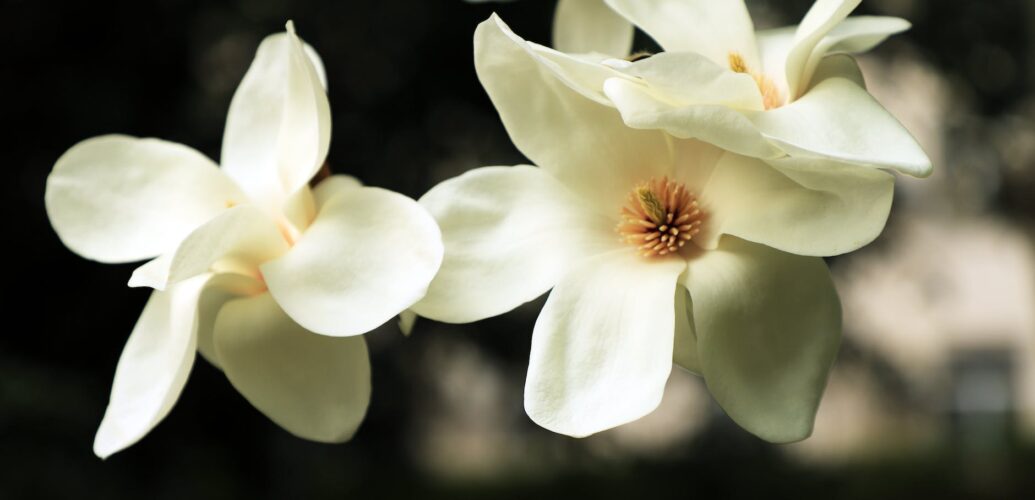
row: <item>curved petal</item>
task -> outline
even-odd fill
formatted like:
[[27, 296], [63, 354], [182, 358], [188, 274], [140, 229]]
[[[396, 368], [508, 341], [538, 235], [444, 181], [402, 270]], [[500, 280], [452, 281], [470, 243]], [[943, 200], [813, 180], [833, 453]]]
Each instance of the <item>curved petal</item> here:
[[411, 309], [400, 312], [398, 316], [398, 326], [401, 332], [405, 336], [410, 336], [418, 318], [418, 314]]
[[368, 353], [364, 337], [336, 338], [313, 334], [290, 319], [267, 292], [251, 297], [228, 301], [217, 315], [213, 336], [217, 356], [229, 381], [249, 402], [277, 424], [298, 437], [321, 442], [344, 442], [352, 437], [365, 417], [371, 393], [370, 368]]
[[214, 274], [206, 284], [200, 295], [198, 307], [197, 340], [197, 350], [209, 363], [221, 369], [221, 364], [215, 349], [213, 337], [213, 331], [218, 314], [226, 302], [242, 297], [255, 295], [265, 292], [266, 288], [264, 284], [252, 277], [233, 273]]
[[764, 110], [763, 99], [755, 80], [748, 74], [734, 72], [718, 65], [697, 53], [662, 53], [630, 64], [625, 72], [640, 77], [651, 91], [678, 106], [697, 104], [719, 104], [739, 109], [756, 110]]
[[846, 54], [831, 54], [822, 59], [816, 69], [809, 90], [811, 90], [816, 84], [820, 83], [829, 78], [843, 78], [855, 83], [860, 89], [866, 89], [866, 85], [864, 76], [854, 57]]
[[184, 239], [175, 251], [140, 267], [133, 273], [128, 286], [147, 286], [160, 290], [169, 285], [211, 270], [217, 262], [221, 264], [221, 270], [228, 270], [256, 276], [259, 265], [288, 251], [288, 245], [275, 223], [263, 212], [249, 204], [229, 209], [194, 231]]
[[687, 289], [681, 285], [676, 287], [675, 306], [675, 328], [673, 358], [675, 364], [693, 373], [700, 374], [701, 372], [696, 335], [694, 328], [692, 302]]
[[96, 455], [105, 458], [137, 442], [169, 414], [185, 385], [195, 357], [197, 316], [199, 296], [210, 276], [206, 274], [184, 282], [165, 292], [153, 292], [129, 338], [118, 364], [112, 386], [111, 398], [95, 438], [93, 449]]
[[638, 26], [653, 38], [668, 52], [696, 52], [725, 67], [729, 62], [730, 53], [735, 52], [741, 55], [751, 67], [758, 67], [758, 58], [752, 21], [743, 0], [606, 0], [611, 7]]
[[821, 256], [837, 255], [857, 249], [875, 239], [883, 229], [890, 210], [894, 189], [894, 176], [881, 170], [818, 160], [774, 160], [770, 166], [759, 160], [728, 154], [719, 161], [701, 197], [703, 207], [708, 216], [706, 224], [715, 226], [717, 232], [733, 235], [798, 255]]
[[667, 139], [661, 131], [634, 130], [627, 127], [614, 109], [594, 102], [568, 87], [551, 68], [556, 66], [545, 61], [529, 44], [512, 33], [498, 17], [494, 16], [480, 24], [475, 33], [475, 64], [479, 78], [496, 108], [514, 144], [534, 163], [557, 178], [575, 192], [589, 200], [599, 200], [598, 206], [609, 215], [616, 211], [633, 185], [648, 178], [666, 174], [671, 164]]
[[330, 138], [330, 112], [327, 97], [311, 58], [307, 56], [301, 42], [294, 32], [293, 25], [289, 23], [287, 32], [269, 36], [261, 43], [254, 60], [231, 101], [223, 140], [222, 163], [224, 170], [258, 203], [270, 210], [279, 211], [287, 198], [307, 183], [322, 165], [327, 154]]
[[308, 329], [325, 335], [342, 336], [358, 335], [370, 331], [389, 320], [422, 298], [442, 261], [443, 249], [440, 232], [432, 216], [411, 198], [379, 188], [362, 187], [349, 190], [324, 204], [313, 223], [294, 246], [284, 256], [261, 265], [261, 270], [271, 292], [290, 317]]
[[320, 182], [313, 190], [313, 195], [317, 209], [321, 208], [330, 200], [338, 195], [354, 188], [362, 187], [363, 185], [359, 180], [352, 176], [340, 174], [336, 174], [329, 177]]
[[813, 71], [822, 56], [814, 57], [815, 50], [825, 36], [847, 17], [859, 4], [862, 0], [817, 0], [806, 14], [796, 31], [793, 45], [788, 52], [784, 68], [789, 92], [788, 101], [792, 101], [802, 94], [809, 83]]
[[553, 25], [553, 46], [560, 51], [574, 53], [589, 53], [594, 52], [619, 57], [626, 57], [630, 52], [632, 47], [634, 31], [632, 24], [613, 11], [601, 0], [559, 0], [555, 11]]
[[696, 105], [680, 106], [676, 103], [654, 94], [645, 85], [614, 78], [605, 82], [604, 91], [620, 112], [626, 125], [633, 128], [649, 130], [660, 129], [676, 137], [698, 139], [737, 153], [760, 158], [776, 158], [786, 154], [763, 137], [754, 124], [740, 111], [721, 105]]
[[853, 16], [836, 25], [818, 45], [811, 56], [818, 60], [830, 53], [857, 53], [866, 52], [882, 42], [890, 36], [908, 30], [912, 25], [902, 18], [881, 16]]
[[932, 168], [930, 160], [907, 130], [870, 95], [855, 83], [843, 78], [828, 78], [815, 86], [799, 99], [785, 106], [765, 112], [751, 114], [751, 120], [766, 137], [776, 142], [792, 156], [827, 157], [845, 162], [895, 169], [907, 174], [920, 177], [929, 175]]
[[711, 393], [731, 418], [753, 434], [772, 442], [789, 442], [803, 439], [811, 434], [816, 411], [840, 342], [841, 326], [840, 304], [825, 263], [820, 258], [800, 257], [727, 236], [717, 250], [705, 252], [690, 261], [685, 283], [691, 294], [702, 374]]
[[502, 314], [541, 295], [555, 285], [565, 269], [580, 255], [592, 254], [596, 246], [604, 241], [611, 244], [617, 239], [614, 231], [615, 223], [580, 206], [580, 200], [559, 182], [538, 168], [527, 166], [479, 168], [439, 184], [421, 198], [420, 202], [440, 224], [446, 256], [425, 297], [412, 307], [418, 314], [435, 320], [456, 323], [470, 322]]
[[659, 403], [672, 366], [675, 323], [673, 301], [677, 278], [687, 266], [681, 258], [646, 259], [629, 250], [618, 250], [587, 259], [571, 270], [553, 290], [535, 325], [525, 392], [525, 408], [532, 421], [552, 431], [576, 437], [582, 437], [635, 420], [653, 411]]
[[221, 212], [230, 204], [242, 202], [245, 198], [232, 181], [224, 176], [213, 162], [195, 150], [182, 145], [155, 139], [142, 139], [121, 135], [105, 135], [79, 142], [60, 157], [47, 180], [45, 203], [51, 223], [64, 244], [83, 257], [109, 263], [137, 261], [155, 256], [170, 249], [192, 230]]

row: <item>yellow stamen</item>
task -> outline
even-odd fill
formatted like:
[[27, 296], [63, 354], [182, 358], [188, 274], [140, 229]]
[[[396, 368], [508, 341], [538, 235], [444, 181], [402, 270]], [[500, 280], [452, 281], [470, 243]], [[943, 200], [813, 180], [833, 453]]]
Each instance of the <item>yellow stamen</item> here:
[[630, 194], [628, 202], [620, 211], [622, 218], [616, 229], [624, 242], [635, 245], [643, 256], [648, 257], [661, 256], [677, 252], [699, 232], [704, 218], [695, 195], [682, 184], [663, 177], [659, 180], [652, 179], [648, 182], [636, 186]]
[[763, 103], [766, 110], [777, 108], [783, 105], [783, 99], [779, 89], [773, 81], [765, 74], [753, 72], [748, 66], [742, 55], [736, 52], [730, 52], [728, 56], [729, 66], [732, 71], [750, 75], [755, 81], [756, 85], [761, 93], [763, 99]]

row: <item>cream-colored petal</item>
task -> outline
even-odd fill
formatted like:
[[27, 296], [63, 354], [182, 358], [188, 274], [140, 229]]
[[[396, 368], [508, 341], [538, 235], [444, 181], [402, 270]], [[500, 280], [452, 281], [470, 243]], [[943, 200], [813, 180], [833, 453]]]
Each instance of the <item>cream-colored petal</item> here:
[[812, 73], [822, 55], [813, 58], [814, 51], [828, 33], [847, 18], [848, 14], [858, 6], [861, 0], [817, 0], [806, 14], [796, 31], [793, 44], [787, 53], [785, 65], [785, 72], [787, 84], [789, 91], [789, 101], [798, 98], [808, 86]]
[[199, 296], [210, 276], [206, 274], [184, 282], [164, 292], [153, 292], [129, 338], [120, 358], [112, 386], [111, 398], [95, 438], [93, 449], [96, 455], [105, 458], [136, 443], [168, 414], [176, 402], [186, 382], [195, 358], [197, 321]]
[[717, 104], [739, 109], [752, 110], [763, 110], [764, 106], [762, 96], [755, 80], [750, 75], [731, 71], [726, 66], [720, 66], [699, 54], [687, 52], [688, 53], [662, 53], [630, 64], [624, 72], [641, 78], [651, 92], [676, 106], [684, 106], [698, 104]]
[[232, 300], [224, 304], [217, 317], [213, 333], [215, 348], [224, 372], [232, 384], [249, 402], [284, 429], [301, 438], [323, 442], [344, 442], [352, 437], [363, 420], [369, 403], [371, 388], [369, 357], [364, 337], [333, 338], [308, 331], [285, 314], [269, 293], [263, 293], [256, 296]]
[[574, 53], [589, 53], [594, 52], [617, 57], [625, 57], [631, 52], [634, 32], [633, 25], [608, 7], [603, 0], [559, 0], [555, 11], [553, 25], [553, 46], [560, 51]]
[[686, 267], [685, 261], [678, 258], [644, 259], [630, 249], [601, 254], [575, 265], [553, 290], [535, 325], [525, 392], [525, 409], [534, 422], [552, 431], [576, 437], [587, 436], [637, 419], [653, 411], [659, 403], [672, 366], [675, 323], [673, 300], [677, 279]]
[[729, 416], [748, 431], [770, 442], [789, 442], [803, 439], [811, 434], [816, 411], [840, 342], [841, 330], [840, 304], [825, 263], [819, 258], [795, 256], [731, 237], [725, 237], [717, 250], [707, 252], [691, 260], [684, 284], [690, 290], [701, 371], [710, 391]]
[[832, 54], [823, 58], [817, 67], [812, 79], [809, 89], [829, 78], [841, 78], [846, 79], [856, 84], [859, 88], [866, 89], [865, 79], [859, 66], [854, 57], [846, 54]]
[[597, 103], [570, 88], [551, 68], [556, 66], [542, 57], [526, 42], [512, 33], [496, 15], [478, 26], [475, 35], [475, 64], [478, 76], [494, 104], [514, 144], [531, 160], [587, 200], [594, 200], [600, 210], [609, 215], [615, 213], [632, 186], [648, 177], [668, 174], [671, 164], [667, 138], [659, 131], [635, 130], [626, 127], [617, 111]]
[[357, 187], [334, 197], [323, 205], [314, 222], [291, 249], [281, 257], [263, 264], [261, 270], [272, 294], [291, 318], [308, 329], [325, 335], [348, 336], [365, 333], [388, 321], [423, 297], [442, 260], [443, 248], [439, 229], [430, 214], [414, 200], [393, 192], [374, 187]]
[[400, 312], [398, 316], [398, 326], [401, 332], [405, 336], [410, 336], [418, 318], [418, 314], [411, 309]]
[[730, 53], [739, 53], [751, 67], [758, 67], [758, 58], [752, 21], [743, 0], [606, 0], [608, 5], [638, 26], [653, 38], [668, 52], [696, 52], [723, 66], [728, 65]]
[[322, 166], [328, 152], [331, 126], [329, 105], [320, 78], [290, 22], [287, 32], [269, 36], [261, 43], [254, 60], [231, 101], [222, 148], [222, 165], [226, 173], [236, 180], [253, 199], [271, 212], [280, 212], [287, 198], [305, 185]]
[[868, 51], [892, 35], [906, 31], [912, 26], [909, 22], [901, 18], [881, 16], [853, 16], [836, 25], [817, 46], [812, 55], [813, 58], [820, 59], [831, 53], [859, 53]]
[[264, 212], [251, 205], [241, 205], [227, 210], [188, 235], [173, 252], [140, 267], [132, 274], [129, 286], [146, 286], [161, 290], [169, 285], [212, 270], [214, 264], [219, 264], [219, 270], [237, 272], [258, 277], [258, 265], [279, 256], [288, 250], [288, 245], [277, 226]]
[[758, 160], [727, 153], [715, 168], [707, 186], [702, 194], [703, 210], [707, 213], [706, 225], [712, 225], [714, 231], [733, 235], [798, 255], [821, 256], [839, 255], [856, 249], [874, 240], [883, 229], [892, 204], [894, 176], [881, 170], [820, 160], [773, 160], [770, 165]]
[[197, 341], [197, 350], [203, 357], [213, 365], [221, 369], [221, 365], [216, 352], [213, 337], [213, 331], [218, 314], [225, 303], [238, 298], [257, 295], [266, 291], [266, 285], [252, 277], [233, 273], [220, 273], [213, 276], [206, 284], [201, 293], [198, 306]]
[[721, 105], [710, 104], [681, 106], [653, 93], [645, 85], [614, 78], [605, 82], [604, 91], [621, 113], [625, 123], [630, 127], [647, 130], [661, 129], [675, 137], [698, 139], [737, 153], [760, 158], [777, 158], [786, 154], [763, 137], [751, 120], [740, 111]]
[[693, 373], [700, 374], [701, 370], [696, 337], [694, 330], [692, 302], [687, 289], [680, 284], [676, 287], [675, 304], [675, 328], [673, 358], [675, 364]]
[[318, 209], [324, 205], [330, 200], [340, 194], [354, 188], [362, 187], [363, 185], [359, 180], [352, 176], [340, 174], [336, 174], [325, 179], [315, 186], [313, 192], [315, 203]]
[[432, 215], [441, 227], [446, 258], [425, 297], [412, 308], [418, 314], [435, 320], [456, 323], [470, 322], [502, 314], [541, 295], [555, 285], [563, 273], [578, 257], [593, 253], [599, 245], [616, 245], [615, 221], [596, 214], [581, 205], [580, 199], [562, 184], [541, 169], [528, 166], [478, 168], [439, 184], [422, 197], [420, 202]]
[[45, 197], [46, 209], [52, 225], [64, 244], [81, 256], [103, 262], [130, 262], [153, 257], [172, 248], [192, 230], [218, 214], [230, 204], [242, 202], [246, 198], [211, 160], [194, 150], [179, 144], [153, 139], [142, 139], [120, 135], [105, 135], [82, 141], [63, 154], [48, 177]]
[[908, 131], [869, 94], [853, 82], [844, 78], [827, 78], [797, 100], [785, 106], [765, 112], [752, 114], [750, 119], [766, 137], [778, 144], [793, 157], [827, 157], [845, 162], [894, 169], [907, 174], [920, 177], [929, 175], [932, 167], [929, 159]]

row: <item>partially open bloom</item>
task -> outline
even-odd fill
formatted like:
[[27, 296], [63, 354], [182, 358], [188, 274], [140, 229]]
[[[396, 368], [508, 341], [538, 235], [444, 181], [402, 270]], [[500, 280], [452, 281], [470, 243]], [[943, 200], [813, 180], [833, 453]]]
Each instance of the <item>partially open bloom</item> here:
[[131, 335], [117, 367], [109, 405], [96, 437], [94, 451], [103, 458], [136, 442], [168, 414], [182, 390], [198, 351], [225, 373], [231, 383], [258, 409], [295, 436], [334, 443], [349, 439], [364, 418], [370, 397], [370, 366], [363, 334], [383, 324], [421, 298], [442, 259], [441, 235], [432, 217], [413, 200], [380, 188], [364, 187], [347, 176], [330, 176], [311, 189], [309, 184], [324, 164], [330, 142], [330, 115], [319, 58], [289, 29], [264, 40], [230, 105], [220, 167], [200, 153], [178, 143], [116, 135], [92, 138], [75, 145], [58, 160], [47, 182], [46, 204], [51, 223], [64, 243], [79, 255], [103, 262], [129, 262], [159, 256], [135, 271], [129, 284], [155, 288]]
[[[796, 158], [824, 158], [846, 163], [894, 169], [913, 176], [927, 176], [932, 164], [910, 133], [865, 90], [864, 78], [850, 54], [867, 51], [891, 35], [906, 30], [910, 23], [899, 18], [870, 16], [846, 17], [862, 0], [817, 0], [798, 26], [756, 31], [742, 0], [570, 0], [572, 13], [556, 17], [554, 42], [559, 51], [533, 44], [545, 67], [586, 97], [619, 109], [627, 126], [645, 129], [661, 129], [681, 138], [697, 138], [736, 153], [763, 159]], [[628, 25], [596, 22], [592, 31], [569, 19], [600, 18], [601, 1], [654, 38], [665, 51], [657, 54], [617, 54], [608, 47], [629, 47]]]
[[569, 87], [540, 50], [517, 37], [495, 16], [478, 27], [475, 36], [475, 67], [513, 142], [537, 166], [483, 167], [438, 185], [420, 199], [440, 224], [446, 249], [444, 262], [427, 295], [412, 308], [420, 315], [445, 322], [468, 322], [502, 314], [553, 289], [534, 327], [524, 406], [532, 419], [549, 430], [582, 437], [634, 420], [652, 411], [659, 402], [673, 362], [702, 375], [714, 397], [737, 423], [770, 441], [791, 441], [807, 437], [840, 337], [840, 305], [822, 257], [850, 251], [872, 240], [883, 228], [891, 202], [893, 176], [878, 169], [849, 165], [833, 170], [824, 162], [765, 163], [692, 139], [678, 139], [662, 131], [629, 129], [615, 109], [595, 102]]

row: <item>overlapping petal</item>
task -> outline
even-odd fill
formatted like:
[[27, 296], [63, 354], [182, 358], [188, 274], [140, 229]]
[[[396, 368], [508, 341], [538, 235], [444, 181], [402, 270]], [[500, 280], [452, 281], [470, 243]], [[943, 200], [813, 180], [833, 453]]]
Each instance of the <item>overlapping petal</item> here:
[[314, 222], [286, 254], [262, 265], [261, 270], [272, 295], [292, 318], [307, 329], [326, 335], [347, 336], [365, 333], [388, 321], [423, 297], [442, 260], [443, 250], [439, 229], [431, 215], [414, 200], [380, 188], [356, 187], [331, 198], [321, 208]]
[[672, 366], [675, 323], [673, 300], [677, 278], [687, 266], [681, 258], [645, 260], [629, 248], [599, 255], [574, 266], [553, 290], [535, 325], [525, 392], [525, 409], [533, 421], [550, 430], [575, 437], [586, 436], [639, 418], [654, 410], [659, 403]]
[[227, 205], [245, 201], [245, 195], [205, 156], [186, 146], [155, 139], [142, 139], [121, 135], [107, 135], [86, 140], [72, 147], [58, 160], [48, 178], [45, 199], [47, 212], [53, 227], [65, 245], [83, 257], [109, 263], [128, 262], [150, 258], [169, 250], [191, 231], [225, 209]]
[[840, 304], [825, 263], [820, 258], [796, 256], [732, 237], [725, 237], [717, 250], [706, 252], [691, 260], [684, 282], [691, 295], [701, 371], [713, 396], [734, 421], [751, 432], [771, 442], [789, 442], [803, 439], [811, 433], [816, 411], [840, 342], [841, 320]]
[[616, 13], [601, 0], [559, 0], [554, 14], [553, 31], [553, 46], [560, 51], [572, 53], [589, 53], [594, 52], [619, 57], [628, 55], [632, 46], [634, 31], [632, 24]]
[[581, 196], [601, 200], [598, 206], [606, 206], [609, 214], [620, 205], [630, 186], [644, 178], [666, 174], [671, 163], [668, 140], [662, 132], [634, 130], [626, 127], [616, 110], [598, 104], [566, 85], [564, 79], [559, 79], [549, 63], [495, 16], [477, 26], [475, 37], [475, 63], [478, 76], [494, 104], [514, 144], [534, 163], [548, 172]]
[[330, 137], [330, 113], [328, 101], [319, 74], [289, 22], [288, 32], [269, 36], [261, 44], [253, 62], [233, 97], [227, 119], [222, 151], [222, 168], [247, 192], [270, 211], [280, 211], [287, 198], [305, 186], [322, 165], [328, 152]]
[[526, 166], [480, 168], [440, 184], [423, 196], [420, 202], [432, 215], [441, 227], [445, 249], [445, 259], [425, 298], [413, 307], [422, 316], [445, 322], [470, 322], [504, 313], [543, 294], [557, 283], [564, 271], [581, 256], [593, 254], [595, 248], [614, 243], [613, 221], [593, 212], [574, 194], [542, 169]]
[[719, 162], [701, 196], [708, 218], [706, 225], [712, 226], [715, 232], [729, 234], [798, 255], [821, 256], [837, 255], [854, 250], [870, 242], [881, 233], [890, 210], [894, 188], [894, 176], [881, 170], [851, 165], [839, 165], [824, 161], [778, 160], [769, 165], [759, 160], [727, 153]]
[[782, 107], [752, 116], [752, 121], [763, 134], [793, 156], [830, 158], [850, 163], [897, 169], [910, 175], [922, 177], [930, 174], [932, 166], [930, 160], [907, 130], [869, 94], [855, 83], [845, 78], [827, 78], [817, 84], [799, 99]]
[[248, 401], [273, 421], [293, 434], [306, 439], [324, 442], [342, 442], [351, 438], [364, 418], [369, 402], [371, 390], [369, 356], [363, 336], [338, 338], [315, 334], [300, 326], [284, 313], [269, 293], [263, 293], [252, 297], [236, 299], [225, 303], [217, 317], [213, 333], [213, 339], [219, 362], [231, 383]]
[[198, 228], [185, 238], [175, 250], [138, 268], [130, 279], [129, 286], [148, 286], [160, 290], [173, 283], [207, 272], [217, 263], [221, 264], [221, 270], [238, 272], [258, 278], [258, 265], [279, 256], [288, 250], [288, 245], [277, 226], [266, 213], [249, 204], [229, 209]]
[[184, 282], [164, 292], [153, 292], [125, 346], [116, 369], [110, 400], [94, 441], [94, 452], [102, 459], [137, 442], [165, 417], [175, 404], [186, 382], [194, 362], [197, 339], [195, 332], [198, 319], [198, 298], [211, 275], [204, 275]]
[[718, 64], [727, 66], [731, 51], [740, 54], [751, 67], [758, 67], [758, 58], [752, 21], [743, 0], [606, 0], [611, 7], [645, 31], [668, 52], [695, 52], [703, 55]]
[[699, 374], [701, 371], [698, 351], [696, 334], [694, 330], [693, 306], [687, 289], [681, 285], [676, 288], [675, 303], [675, 330], [673, 354], [673, 360], [679, 366], [691, 372]]
[[800, 96], [808, 85], [813, 71], [825, 52], [819, 53], [815, 50], [822, 40], [858, 6], [861, 0], [816, 0], [796, 29], [794, 41], [787, 54], [785, 63], [786, 87], [789, 92], [789, 101]]

